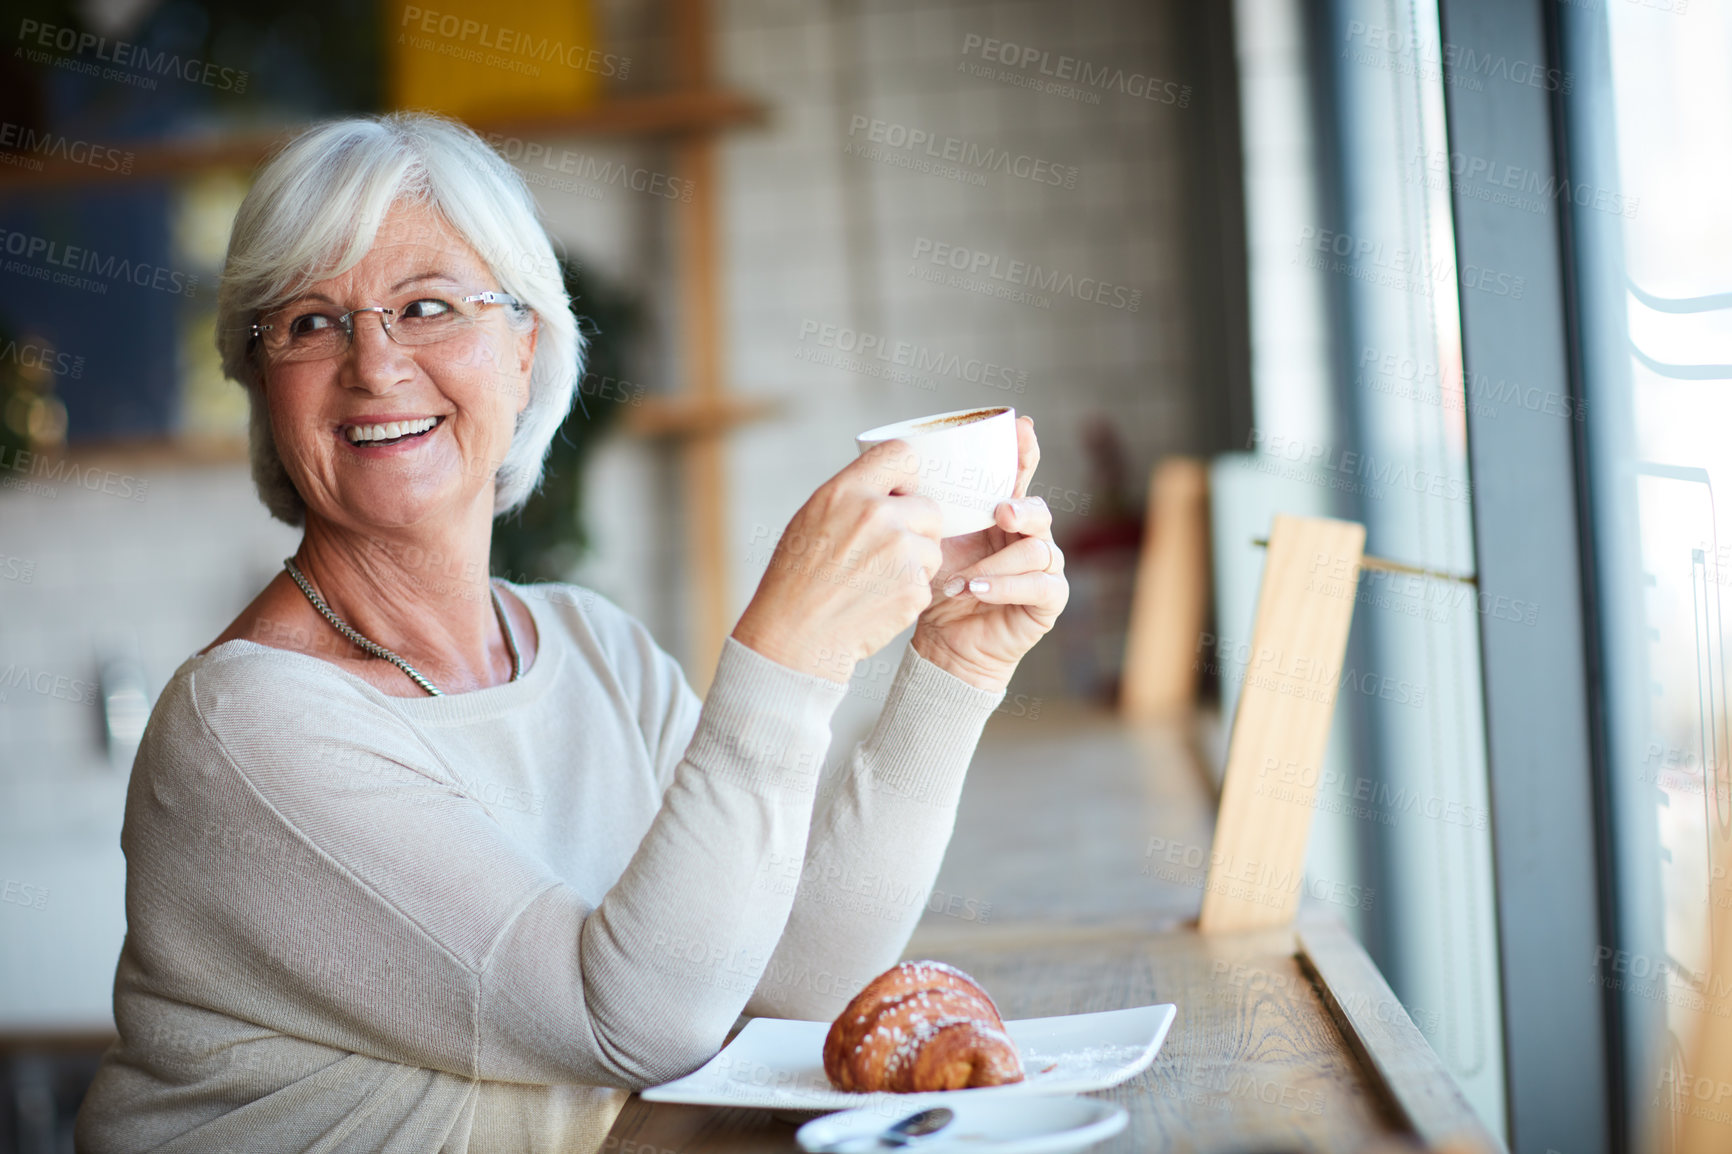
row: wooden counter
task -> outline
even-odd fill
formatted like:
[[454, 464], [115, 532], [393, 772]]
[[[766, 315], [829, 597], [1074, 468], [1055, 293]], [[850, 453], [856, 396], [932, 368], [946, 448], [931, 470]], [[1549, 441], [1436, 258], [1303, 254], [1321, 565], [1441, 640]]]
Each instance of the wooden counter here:
[[[1295, 928], [1203, 937], [1192, 928], [1200, 903], [1213, 810], [1212, 792], [1185, 733], [1158, 724], [1129, 728], [1105, 714], [1048, 714], [1040, 718], [996, 716], [976, 756], [944, 868], [906, 956], [939, 958], [965, 968], [993, 994], [1006, 1019], [1098, 1011], [1159, 1002], [1175, 1002], [1179, 1015], [1152, 1067], [1101, 1096], [1125, 1105], [1131, 1124], [1099, 1151], [1349, 1151], [1461, 1140], [1463, 1149], [1499, 1150], [1377, 972], [1333, 912], [1306, 907]], [[802, 1117], [755, 1110], [651, 1104], [632, 1097], [603, 1148], [648, 1154], [798, 1150], [792, 1135]]]

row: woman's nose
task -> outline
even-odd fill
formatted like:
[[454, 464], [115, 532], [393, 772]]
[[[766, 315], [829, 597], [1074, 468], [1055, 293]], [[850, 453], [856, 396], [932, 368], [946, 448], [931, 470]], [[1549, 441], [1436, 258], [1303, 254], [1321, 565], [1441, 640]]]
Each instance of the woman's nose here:
[[388, 388], [413, 377], [413, 363], [406, 350], [387, 334], [388, 319], [383, 311], [375, 308], [358, 310], [350, 317], [349, 341], [343, 356], [346, 375], [352, 375], [359, 386], [375, 390]]

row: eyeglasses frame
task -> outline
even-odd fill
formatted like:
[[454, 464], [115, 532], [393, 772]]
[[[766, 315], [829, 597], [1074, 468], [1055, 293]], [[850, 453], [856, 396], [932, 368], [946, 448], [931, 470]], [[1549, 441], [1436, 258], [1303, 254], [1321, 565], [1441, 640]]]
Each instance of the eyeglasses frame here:
[[[337, 322], [345, 332], [346, 342], [344, 353], [354, 345], [354, 327], [351, 318], [358, 313], [373, 312], [379, 313], [382, 327], [390, 341], [406, 348], [427, 346], [402, 344], [393, 333], [389, 317], [397, 311], [387, 306], [376, 305], [359, 307], [337, 317]], [[518, 298], [502, 291], [486, 290], [458, 298], [461, 304], [499, 304], [511, 307], [526, 308]], [[266, 332], [274, 329], [275, 325], [253, 322], [250, 327], [250, 341], [262, 343]]]

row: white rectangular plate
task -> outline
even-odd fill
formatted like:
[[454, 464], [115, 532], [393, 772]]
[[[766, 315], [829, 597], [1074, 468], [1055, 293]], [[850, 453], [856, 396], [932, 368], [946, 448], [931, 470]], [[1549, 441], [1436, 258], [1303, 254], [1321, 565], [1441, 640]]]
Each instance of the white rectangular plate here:
[[884, 1102], [893, 1111], [954, 1095], [1073, 1094], [1106, 1089], [1137, 1075], [1150, 1065], [1177, 1014], [1175, 1004], [1159, 1004], [1128, 1009], [1005, 1022], [1007, 1033], [1019, 1049], [1026, 1080], [1000, 1087], [915, 1094], [849, 1093], [832, 1088], [823, 1070], [822, 1047], [830, 1022], [755, 1018], [707, 1064], [681, 1079], [642, 1091], [641, 1097], [650, 1101], [795, 1110], [832, 1111]]

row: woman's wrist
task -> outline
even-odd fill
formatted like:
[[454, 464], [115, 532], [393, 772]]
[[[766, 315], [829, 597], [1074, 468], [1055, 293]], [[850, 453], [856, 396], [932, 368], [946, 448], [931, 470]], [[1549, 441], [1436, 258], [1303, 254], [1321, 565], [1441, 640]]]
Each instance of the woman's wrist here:
[[731, 635], [736, 641], [770, 660], [803, 674], [820, 677], [841, 684], [847, 684], [851, 677], [854, 664], [853, 660], [837, 659], [829, 649], [804, 643], [784, 636], [778, 631], [760, 628], [749, 612], [736, 625]]
[[978, 660], [964, 658], [953, 651], [933, 631], [918, 625], [909, 644], [920, 657], [955, 677], [977, 688], [990, 692], [1004, 692], [1016, 668], [1014, 663], [1007, 665], [999, 662], [983, 663]]

